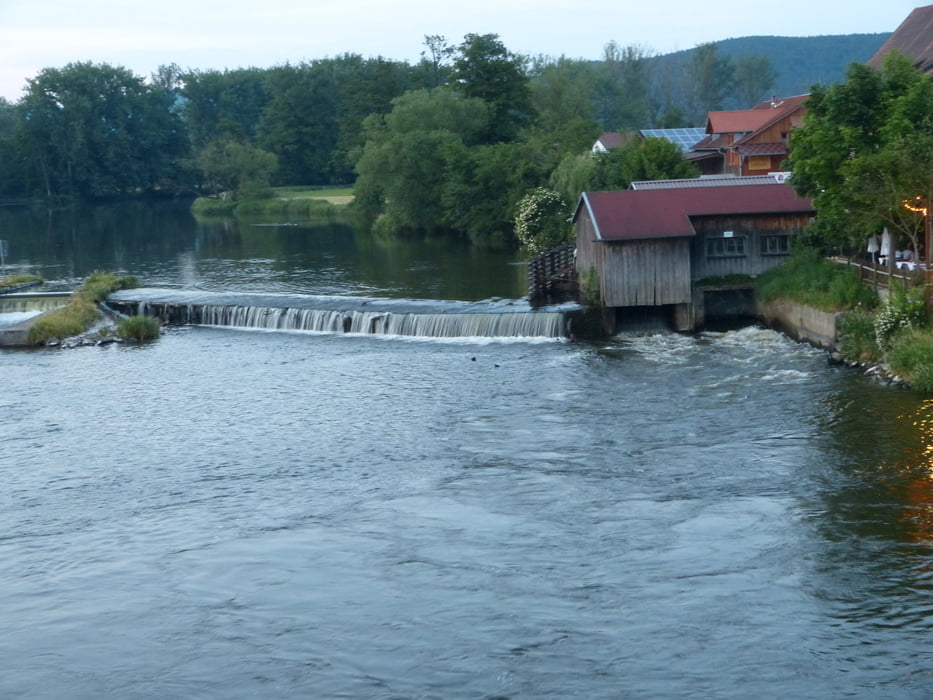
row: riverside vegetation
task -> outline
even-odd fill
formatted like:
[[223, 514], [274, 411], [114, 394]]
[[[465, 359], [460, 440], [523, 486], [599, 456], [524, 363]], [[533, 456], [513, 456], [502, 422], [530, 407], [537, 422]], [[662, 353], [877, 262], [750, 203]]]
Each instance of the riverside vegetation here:
[[892, 283], [887, 299], [881, 300], [873, 289], [862, 283], [854, 269], [834, 263], [812, 248], [803, 248], [795, 251], [788, 262], [763, 274], [757, 281], [756, 294], [763, 301], [785, 298], [829, 312], [843, 312], [838, 325], [840, 353], [846, 362], [866, 367], [877, 367], [885, 374], [898, 376], [918, 392], [933, 392], [933, 325], [924, 304], [923, 287], [907, 287], [896, 282]]
[[[61, 308], [42, 315], [29, 330], [28, 339], [32, 344], [45, 344], [55, 339], [62, 339], [83, 334], [102, 316], [98, 306], [110, 293], [119, 289], [129, 289], [137, 286], [137, 279], [131, 275], [117, 275], [109, 272], [97, 271], [85, 279], [81, 287], [71, 295], [68, 304]], [[158, 324], [155, 322], [155, 329], [146, 321], [135, 320], [131, 318], [122, 320], [117, 332], [119, 338], [134, 338], [139, 340], [158, 336]]]
[[10, 275], [0, 279], [0, 291], [5, 290], [10, 290], [13, 288], [28, 284], [42, 282], [42, 278], [32, 275]]
[[192, 213], [199, 217], [230, 216], [237, 218], [274, 218], [279, 221], [291, 219], [323, 218], [335, 216], [353, 201], [353, 187], [305, 187], [291, 186], [271, 188], [258, 192], [252, 197], [240, 198], [217, 196], [197, 198], [192, 206]]

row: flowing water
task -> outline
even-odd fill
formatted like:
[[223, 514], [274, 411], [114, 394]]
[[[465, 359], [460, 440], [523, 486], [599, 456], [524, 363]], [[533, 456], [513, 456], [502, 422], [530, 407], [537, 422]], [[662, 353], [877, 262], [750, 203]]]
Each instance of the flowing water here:
[[[691, 336], [656, 334], [590, 342], [543, 338], [438, 338], [185, 326], [150, 344], [0, 352], [0, 620], [0, 698], [292, 698], [533, 698], [808, 697], [925, 698], [933, 696], [933, 402], [828, 364], [824, 353], [757, 328]], [[314, 229], [292, 231], [295, 254], [258, 256], [241, 243], [204, 247], [213, 234], [193, 226], [121, 256], [146, 285], [183, 290], [464, 299], [516, 296], [512, 260], [499, 259], [499, 287], [481, 282], [471, 294], [445, 286], [443, 255], [433, 264], [413, 247], [397, 253], [398, 268], [356, 244], [339, 253], [311, 252]], [[14, 265], [63, 270], [62, 282], [84, 273], [67, 241], [59, 255], [15, 260]], [[111, 240], [86, 265], [114, 268]]]

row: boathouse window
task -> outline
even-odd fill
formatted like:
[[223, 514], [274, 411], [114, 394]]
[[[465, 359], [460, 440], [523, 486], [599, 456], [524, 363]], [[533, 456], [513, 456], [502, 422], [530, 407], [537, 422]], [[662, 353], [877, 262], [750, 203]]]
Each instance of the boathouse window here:
[[762, 237], [762, 255], [788, 255], [790, 251], [790, 236], [786, 235], [771, 235]]
[[706, 258], [733, 257], [744, 257], [746, 254], [746, 239], [743, 235], [738, 237], [710, 238], [706, 239]]

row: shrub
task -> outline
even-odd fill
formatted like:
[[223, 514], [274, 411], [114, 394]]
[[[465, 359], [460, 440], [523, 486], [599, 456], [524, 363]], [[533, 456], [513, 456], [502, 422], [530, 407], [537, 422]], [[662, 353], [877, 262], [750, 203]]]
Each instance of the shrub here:
[[888, 359], [891, 369], [908, 381], [912, 388], [918, 391], [927, 392], [933, 391], [933, 335], [916, 329], [908, 329], [897, 334], [891, 341], [891, 348], [888, 354]]
[[861, 283], [855, 270], [838, 264], [824, 258], [818, 250], [810, 248], [797, 248], [785, 264], [767, 271], [760, 276], [756, 285], [756, 294], [763, 302], [772, 301], [778, 298], [786, 298], [827, 311], [835, 311], [854, 308], [859, 305], [872, 309], [877, 303], [877, 295], [869, 288]]
[[841, 318], [839, 322], [839, 333], [840, 351], [846, 359], [858, 362], [871, 362], [880, 358], [882, 353], [876, 341], [875, 318], [873, 313], [862, 307], [858, 307]]
[[586, 271], [580, 281], [581, 299], [584, 303], [591, 305], [599, 305], [600, 301], [600, 279], [598, 270], [594, 266], [590, 266]]
[[925, 317], [925, 308], [922, 288], [907, 290], [901, 285], [893, 284], [891, 288], [887, 303], [879, 310], [875, 317], [875, 324], [876, 344], [883, 350], [888, 350], [892, 339], [900, 330], [923, 327]]
[[573, 241], [573, 230], [570, 220], [570, 213], [566, 204], [557, 192], [540, 187], [531, 191], [518, 202], [516, 214], [514, 218], [515, 233], [520, 242], [533, 254], [539, 253], [559, 245]]
[[80, 334], [87, 330], [100, 315], [97, 304], [105, 299], [112, 291], [136, 282], [136, 278], [132, 276], [122, 277], [112, 273], [97, 271], [86, 278], [80, 289], [71, 295], [68, 304], [63, 307], [40, 316], [30, 328], [28, 334], [29, 342], [36, 344], [44, 343], [54, 338], [61, 339]]
[[146, 316], [133, 316], [121, 320], [118, 325], [117, 332], [118, 337], [125, 340], [134, 339], [139, 342], [152, 339], [158, 337], [160, 333], [160, 325], [156, 319]]
[[101, 315], [94, 302], [78, 294], [74, 294], [66, 306], [42, 315], [36, 321], [30, 328], [28, 334], [29, 341], [35, 344], [47, 342], [53, 338], [61, 339], [82, 333]]

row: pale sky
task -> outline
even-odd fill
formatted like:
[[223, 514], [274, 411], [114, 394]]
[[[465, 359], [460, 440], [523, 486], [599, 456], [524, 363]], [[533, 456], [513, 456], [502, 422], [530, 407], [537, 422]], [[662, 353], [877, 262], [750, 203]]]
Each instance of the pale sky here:
[[182, 69], [264, 68], [349, 53], [418, 62], [425, 35], [441, 34], [454, 46], [467, 34], [497, 34], [508, 49], [516, 53], [599, 60], [607, 42], [640, 47], [656, 55], [690, 48], [705, 42], [757, 35], [802, 36], [892, 32], [922, 0], [852, 1], [841, 3], [818, 0], [788, 0], [762, 5], [714, 0], [459, 0], [455, 2], [440, 0], [308, 0], [149, 0], [0, 0], [0, 96], [14, 102], [22, 96], [27, 81], [44, 68], [86, 61], [122, 66], [147, 79], [161, 64], [177, 63]]

